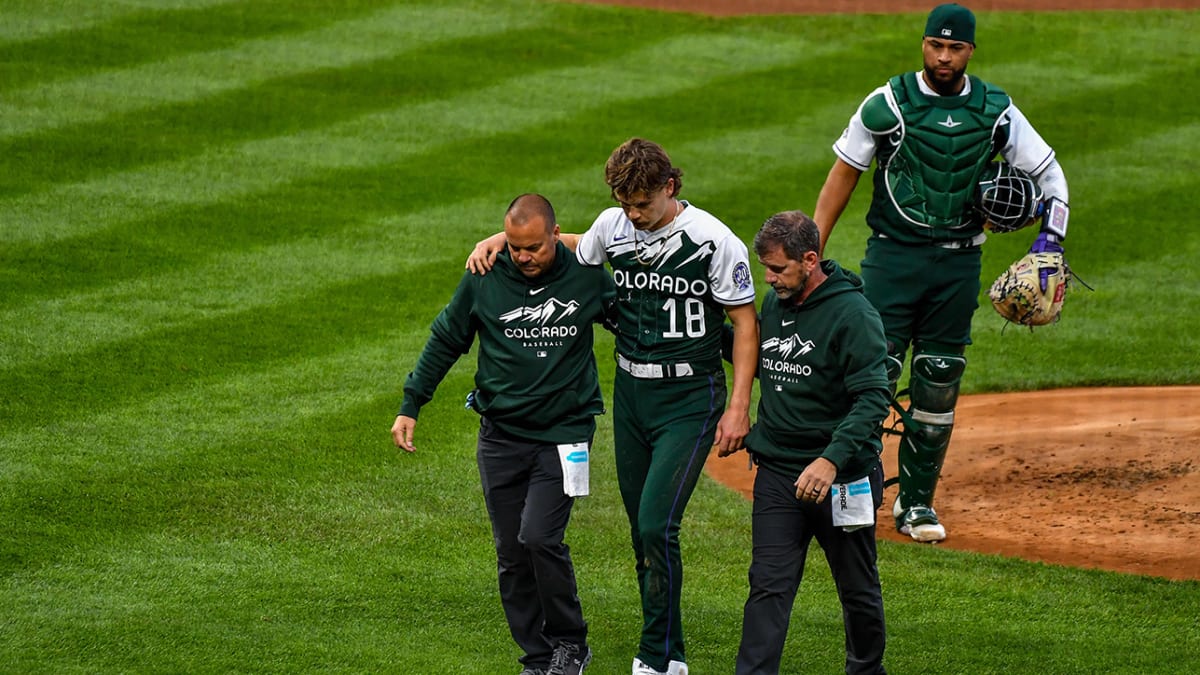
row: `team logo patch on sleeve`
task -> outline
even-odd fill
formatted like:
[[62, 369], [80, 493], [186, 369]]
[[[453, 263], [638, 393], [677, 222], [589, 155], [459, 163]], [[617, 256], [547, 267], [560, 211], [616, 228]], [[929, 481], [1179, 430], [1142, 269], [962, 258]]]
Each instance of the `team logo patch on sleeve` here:
[[732, 280], [735, 286], [740, 290], [745, 290], [752, 284], [751, 276], [748, 265], [743, 262], [738, 262], [732, 270]]

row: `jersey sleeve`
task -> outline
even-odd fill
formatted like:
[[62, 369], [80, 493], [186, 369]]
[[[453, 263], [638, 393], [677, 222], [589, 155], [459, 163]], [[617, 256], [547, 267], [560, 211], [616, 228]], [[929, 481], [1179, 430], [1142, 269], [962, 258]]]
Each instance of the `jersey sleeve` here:
[[1011, 164], [1035, 177], [1043, 173], [1055, 158], [1054, 151], [1033, 127], [1016, 105], [1012, 104], [1004, 114], [1009, 128], [1007, 143], [1001, 150], [1002, 156]]
[[709, 279], [714, 299], [725, 306], [737, 306], [755, 301], [755, 291], [749, 265], [748, 250], [744, 243], [730, 232], [717, 242], [709, 270]]
[[613, 212], [621, 213], [620, 209], [615, 207], [607, 209], [599, 214], [587, 231], [581, 235], [576, 248], [576, 258], [580, 264], [588, 266], [599, 266], [608, 261], [608, 254], [604, 244], [611, 239], [615, 220]]
[[888, 95], [889, 89], [885, 84], [872, 92], [863, 101], [850, 119], [840, 138], [833, 144], [833, 150], [838, 157], [860, 171], [867, 171], [878, 149], [878, 136], [892, 132], [899, 124], [899, 118], [895, 111]]

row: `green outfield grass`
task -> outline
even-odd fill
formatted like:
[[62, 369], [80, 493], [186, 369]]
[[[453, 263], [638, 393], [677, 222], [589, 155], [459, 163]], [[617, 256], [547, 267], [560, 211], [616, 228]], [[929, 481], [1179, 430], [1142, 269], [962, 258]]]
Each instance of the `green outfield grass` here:
[[[660, 141], [685, 171], [683, 197], [724, 218], [746, 241], [775, 210], [811, 208], [833, 157], [829, 147], [862, 97], [891, 74], [919, 66], [920, 15], [725, 18], [519, 0], [246, 0], [0, 0], [0, 605], [0, 673], [286, 672], [505, 673], [519, 671], [495, 590], [495, 559], [473, 459], [474, 417], [460, 405], [474, 371], [469, 358], [456, 366], [420, 419], [416, 455], [398, 454], [388, 436], [403, 382], [474, 241], [499, 229], [504, 208], [515, 194], [535, 190], [552, 198], [565, 231], [582, 231], [609, 201], [600, 168], [612, 147], [634, 134]], [[1200, 383], [1200, 230], [1196, 226], [1200, 12], [981, 14], [973, 73], [1002, 84], [1056, 149], [1069, 178], [1073, 213], [1067, 256], [1094, 292], [1075, 287], [1059, 324], [1030, 334], [981, 309], [965, 383], [968, 393], [1064, 387]], [[1171, 673], [1200, 671], [1200, 583], [1079, 570], [883, 541], [879, 557], [890, 631], [886, 665], [895, 673]], [[749, 504], [705, 477], [684, 521], [685, 617], [690, 664], [697, 675], [732, 672], [749, 560]], [[593, 462], [593, 495], [578, 503], [569, 534], [596, 656], [590, 673], [627, 673], [641, 625], [627, 527], [615, 486], [609, 418], [602, 418]], [[789, 669], [837, 673], [842, 665], [842, 614], [818, 551], [794, 611], [786, 662]], [[860, 189], [826, 251], [856, 270], [864, 247], [867, 190]], [[993, 238], [984, 251], [989, 281], [1028, 247], [1029, 232]], [[608, 396], [612, 341], [601, 335], [598, 353]]]

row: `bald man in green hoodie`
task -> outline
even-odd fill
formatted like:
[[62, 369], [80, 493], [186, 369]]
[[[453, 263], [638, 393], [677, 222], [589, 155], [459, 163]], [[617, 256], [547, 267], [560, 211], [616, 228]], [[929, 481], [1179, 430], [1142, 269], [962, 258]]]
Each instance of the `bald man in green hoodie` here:
[[773, 292], [763, 299], [760, 318], [759, 403], [756, 420], [744, 444], [758, 466], [753, 493], [753, 551], [736, 672], [740, 675], [778, 673], [793, 603], [802, 578], [808, 546], [814, 536], [824, 551], [843, 606], [847, 673], [882, 673], [885, 638], [882, 596], [876, 563], [875, 512], [882, 501], [881, 444], [877, 430], [888, 413], [889, 390], [885, 363], [886, 345], [880, 317], [863, 295], [861, 278], [830, 260], [820, 260], [820, 232], [812, 219], [800, 211], [789, 211], [769, 217], [755, 237], [754, 247]]
[[476, 384], [466, 404], [481, 416], [476, 457], [495, 542], [501, 600], [513, 639], [522, 650], [523, 675], [579, 675], [592, 659], [571, 557], [564, 536], [575, 497], [587, 494], [587, 461], [597, 415], [604, 412], [594, 353], [593, 324], [614, 325], [616, 290], [604, 269], [582, 266], [559, 240], [559, 228], [552, 205], [543, 195], [524, 194], [513, 200], [505, 215], [506, 246], [497, 258], [493, 273], [485, 277], [465, 273], [448, 304], [434, 320], [429, 338], [404, 386], [404, 399], [391, 431], [396, 446], [413, 453], [418, 414], [457, 360], [478, 341]]

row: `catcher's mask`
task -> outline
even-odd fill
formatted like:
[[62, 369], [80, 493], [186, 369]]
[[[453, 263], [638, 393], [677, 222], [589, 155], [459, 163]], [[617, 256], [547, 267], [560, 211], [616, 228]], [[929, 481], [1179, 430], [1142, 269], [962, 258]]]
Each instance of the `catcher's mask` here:
[[979, 183], [978, 207], [985, 220], [984, 228], [996, 233], [1012, 232], [1028, 225], [1041, 213], [1044, 194], [1031, 176], [1005, 162], [994, 162], [986, 169], [984, 177]]

